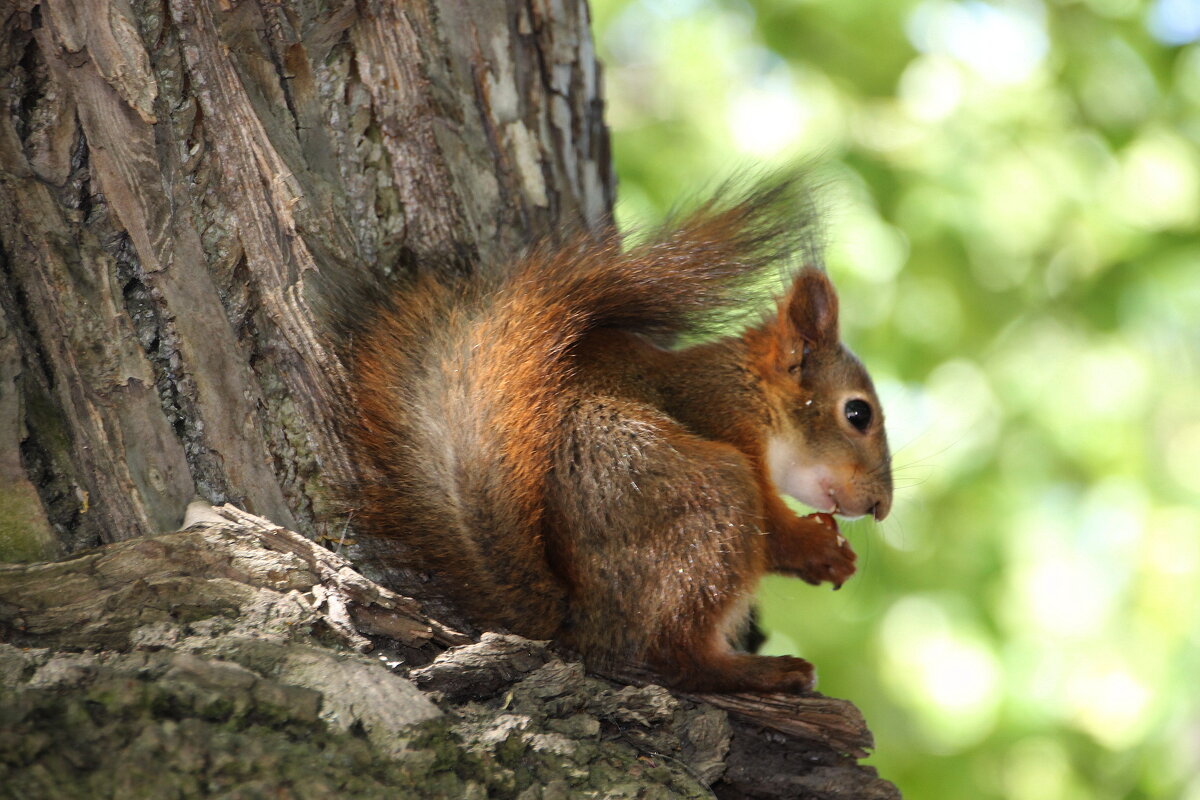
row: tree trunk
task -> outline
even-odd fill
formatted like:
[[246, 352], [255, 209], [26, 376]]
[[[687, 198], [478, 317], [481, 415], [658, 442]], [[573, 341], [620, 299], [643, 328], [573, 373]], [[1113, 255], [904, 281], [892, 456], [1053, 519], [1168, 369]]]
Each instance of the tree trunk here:
[[613, 182], [585, 3], [525, 2], [298, 3], [110, 0], [24, 0], [2, 12], [0, 148], [0, 472], [4, 528], [0, 559], [42, 556], [176, 528], [191, 497], [235, 504], [307, 533], [328, 519], [328, 477], [346, 465], [332, 412], [345, 398], [345, 376], [315, 329], [313, 283], [321, 271], [387, 272], [401, 259], [465, 247], [482, 260], [508, 252], [564, 217], [596, 222], [609, 215]]
[[[502, 637], [442, 653], [463, 639], [304, 539], [230, 511], [232, 527], [143, 539], [178, 527], [192, 498], [235, 505], [313, 538], [340, 531], [331, 490], [349, 466], [334, 413], [347, 398], [346, 375], [319, 332], [321, 277], [346, 273], [382, 281], [404, 265], [449, 252], [483, 261], [498, 260], [565, 219], [600, 224], [611, 215], [613, 180], [585, 0], [361, 0], [349, 3], [200, 0], [0, 0], [0, 561], [65, 561], [0, 569], [0, 784], [57, 797], [290, 792], [294, 796], [570, 796], [585, 773], [594, 796], [704, 796], [710, 783], [722, 796], [894, 797], [894, 788], [854, 762], [871, 740], [852, 705], [823, 698], [685, 697], [648, 685], [617, 690], [536, 644]], [[401, 674], [361, 654], [382, 647]]]

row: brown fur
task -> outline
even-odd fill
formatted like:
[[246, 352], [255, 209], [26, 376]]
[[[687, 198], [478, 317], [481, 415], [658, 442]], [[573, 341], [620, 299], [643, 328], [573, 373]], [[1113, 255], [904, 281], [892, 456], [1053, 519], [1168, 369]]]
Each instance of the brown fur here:
[[676, 685], [698, 690], [800, 690], [812, 685], [812, 668], [800, 659], [759, 657], [731, 651], [726, 637], [738, 626], [761, 574], [772, 569], [838, 585], [854, 572], [854, 554], [823, 517], [797, 517], [781, 500], [769, 474], [768, 440], [786, 441], [787, 468], [811, 456], [838, 475], [838, 501], [883, 518], [892, 489], [881, 413], [866, 432], [853, 430], [837, 405], [848, 391], [879, 406], [864, 370], [838, 342], [836, 298], [824, 274], [812, 268], [799, 272], [775, 316], [736, 337], [673, 351], [662, 344], [739, 316], [808, 232], [788, 213], [791, 185], [780, 181], [724, 208], [714, 202], [627, 251], [614, 233], [578, 237], [559, 249], [536, 248], [503, 277], [484, 279], [421, 278], [364, 326], [349, 351], [359, 405], [352, 439], [373, 477], [355, 489], [358, 527], [371, 536], [399, 539], [473, 620], [535, 637], [554, 637], [598, 665], [624, 661], [646, 661]]

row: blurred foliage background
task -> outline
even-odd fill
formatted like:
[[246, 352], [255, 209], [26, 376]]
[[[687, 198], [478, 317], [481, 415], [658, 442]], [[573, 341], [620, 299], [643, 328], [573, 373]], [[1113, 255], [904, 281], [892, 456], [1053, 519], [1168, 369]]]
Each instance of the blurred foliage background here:
[[784, 579], [769, 579], [762, 594], [769, 652], [799, 653], [817, 663], [823, 691], [858, 702], [877, 736], [876, 766], [910, 798], [1200, 799], [1200, 51], [1200, 3], [1195, 0], [592, 0], [597, 44], [604, 62], [623, 223], [655, 221], [677, 202], [746, 167], [814, 158], [823, 164], [829, 269], [842, 294], [845, 338], [870, 367], [883, 395], [895, 457], [898, 503], [887, 521], [845, 526], [860, 556], [860, 573], [839, 594]]

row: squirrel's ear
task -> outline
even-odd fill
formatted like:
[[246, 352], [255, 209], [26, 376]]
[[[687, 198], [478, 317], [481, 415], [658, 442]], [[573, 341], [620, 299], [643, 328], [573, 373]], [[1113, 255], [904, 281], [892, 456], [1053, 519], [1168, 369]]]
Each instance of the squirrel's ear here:
[[814, 267], [806, 267], [796, 278], [787, 301], [786, 315], [801, 339], [810, 344], [835, 344], [839, 341], [838, 320], [838, 299], [831, 283], [823, 271]]

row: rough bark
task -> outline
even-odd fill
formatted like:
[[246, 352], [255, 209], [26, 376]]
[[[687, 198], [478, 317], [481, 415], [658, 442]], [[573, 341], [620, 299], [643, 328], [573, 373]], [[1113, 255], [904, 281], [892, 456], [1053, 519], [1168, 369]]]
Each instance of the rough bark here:
[[0, 8], [0, 403], [0, 559], [34, 558], [174, 528], [191, 497], [238, 504], [310, 534], [328, 518], [328, 476], [346, 466], [333, 412], [345, 398], [344, 375], [314, 326], [314, 285], [320, 272], [384, 273], [416, 256], [454, 251], [482, 260], [500, 257], [564, 217], [596, 221], [608, 214], [613, 187], [584, 0], [561, 2], [218, 2], [214, 0], [20, 0]]
[[476, 642], [425, 617], [416, 603], [363, 578], [346, 560], [300, 536], [230, 507], [206, 514], [186, 531], [127, 541], [47, 564], [0, 567], [0, 678], [0, 796], [48, 798], [215, 796], [523, 798], [616, 797], [898, 798], [894, 787], [854, 761], [870, 743], [870, 735], [853, 705], [825, 697], [688, 697], [651, 684], [625, 685], [592, 676], [542, 643], [491, 633]]

